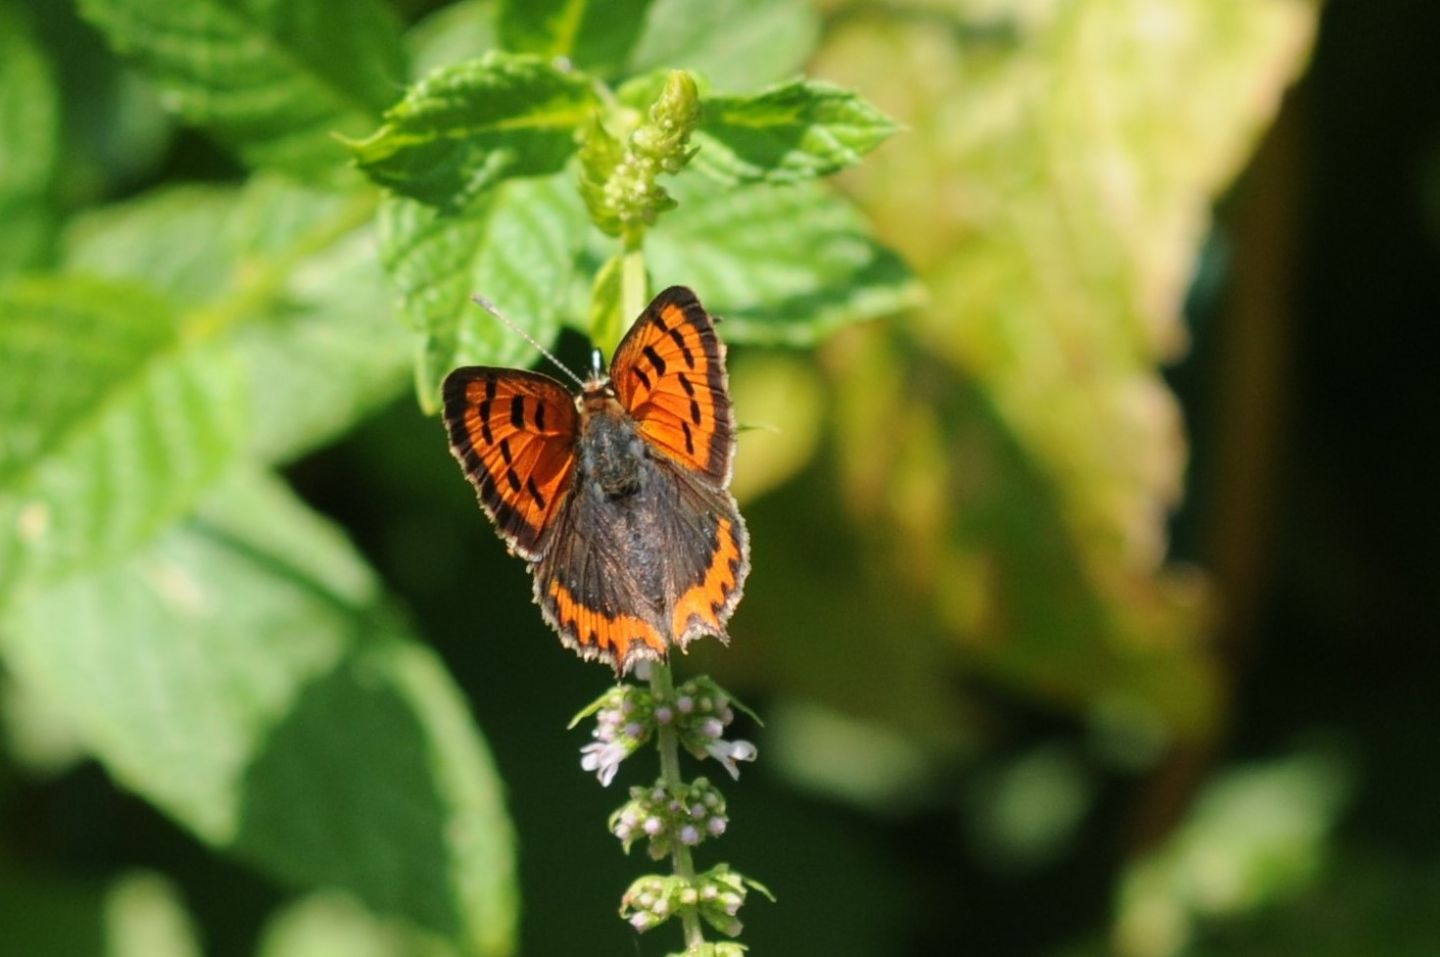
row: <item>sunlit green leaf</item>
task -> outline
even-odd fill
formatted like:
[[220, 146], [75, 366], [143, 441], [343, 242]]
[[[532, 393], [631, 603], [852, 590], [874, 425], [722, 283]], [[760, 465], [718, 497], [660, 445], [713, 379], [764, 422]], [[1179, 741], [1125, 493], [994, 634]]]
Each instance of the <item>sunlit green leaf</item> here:
[[618, 343], [629, 322], [633, 322], [636, 317], [626, 317], [622, 311], [623, 255], [618, 254], [605, 262], [597, 273], [592, 285], [588, 315], [585, 325], [592, 343], [601, 344], [601, 348], [608, 352], [613, 352], [613, 346]]
[[815, 6], [806, 0], [714, 0], [700, 4], [689, 0], [654, 0], [643, 32], [630, 59], [630, 72], [637, 73], [659, 68], [684, 68], [700, 73], [719, 90], [750, 90], [761, 84], [786, 79], [800, 71], [813, 52], [821, 30]]
[[256, 178], [245, 189], [179, 186], [81, 217], [67, 235], [67, 265], [74, 270], [100, 276], [144, 280], [179, 302], [187, 324], [230, 323], [221, 345], [232, 348], [245, 370], [251, 401], [248, 447], [267, 461], [287, 460], [328, 440], [399, 392], [410, 357], [410, 341], [396, 320], [366, 217], [374, 206], [370, 198], [308, 190], [275, 180]]
[[[873, 218], [878, 236], [902, 252], [925, 279], [933, 297], [900, 335], [856, 344], [839, 367], [867, 389], [846, 388], [838, 433], [848, 499], [893, 545], [893, 573], [926, 596], [970, 662], [1007, 686], [1079, 708], [1133, 714], [1182, 734], [1207, 735], [1222, 699], [1204, 633], [1209, 626], [1204, 578], [1189, 569], [1165, 566], [1167, 517], [1180, 498], [1186, 453], [1181, 416], [1158, 368], [1184, 348], [1181, 305], [1214, 198], [1236, 172], [1307, 57], [1316, 8], [1302, 0], [1108, 0], [1067, 4], [968, 3], [927, 20], [867, 9], [838, 25], [817, 61], [816, 73], [859, 90], [906, 126], [905, 149], [879, 150], [846, 177], [846, 186]], [[927, 403], [913, 401], [914, 382], [930, 382]]]
[[458, 942], [469, 954], [507, 953], [514, 920], [510, 835], [490, 759], [444, 669], [428, 650], [411, 640], [366, 565], [335, 530], [273, 482], [248, 478], [220, 488], [194, 518], [127, 559], [25, 595], [5, 609], [0, 649], [17, 677], [64, 708], [80, 735], [119, 783], [143, 795], [212, 846], [245, 859], [287, 883], [345, 887], [379, 913], [400, 917]]
[[1116, 932], [1117, 951], [1127, 957], [1169, 957], [1182, 952], [1204, 920], [1242, 915], [1296, 896], [1320, 875], [1327, 851], [1326, 840], [1348, 798], [1349, 774], [1345, 763], [1326, 753], [1304, 753], [1267, 764], [1233, 770], [1210, 783], [1198, 797], [1187, 819], [1163, 846], [1131, 865], [1120, 891]]
[[854, 164], [898, 129], [890, 119], [856, 93], [818, 81], [797, 80], [754, 94], [705, 97], [703, 101], [702, 126], [693, 139], [700, 148], [693, 165], [726, 185], [751, 182], [785, 183], [828, 175]]
[[901, 260], [870, 237], [862, 217], [848, 202], [812, 183], [724, 192], [705, 180], [683, 175], [675, 179], [671, 190], [680, 207], [660, 219], [646, 242], [647, 262], [656, 289], [678, 282], [694, 288], [710, 310], [723, 318], [725, 339], [736, 342], [810, 343], [846, 324], [893, 313], [922, 301], [922, 289]]
[[497, 182], [509, 177], [542, 175], [558, 171], [575, 149], [574, 130], [592, 116], [596, 97], [589, 79], [537, 57], [491, 53], [479, 59], [434, 71], [410, 90], [402, 101], [385, 113], [386, 124], [366, 139], [348, 143], [358, 165], [376, 182], [402, 194], [452, 211], [462, 209]]
[[233, 217], [240, 191], [232, 187], [182, 184], [144, 194], [129, 201], [94, 208], [76, 216], [64, 235], [64, 264], [69, 271], [98, 277], [139, 282], [183, 305], [202, 303], [225, 292], [233, 280], [234, 260], [226, 225]]
[[423, 337], [416, 374], [421, 406], [432, 411], [438, 406], [439, 382], [455, 366], [467, 364], [527, 365], [536, 358], [529, 344], [469, 300], [474, 293], [483, 294], [542, 343], [552, 339], [560, 325], [561, 309], [567, 304], [576, 258], [585, 236], [586, 218], [571, 176], [563, 175], [508, 182], [468, 210], [453, 215], [405, 198], [391, 197], [382, 206], [379, 229], [383, 260], [401, 294], [406, 319]]
[[499, 6], [499, 26], [503, 48], [515, 52], [532, 53], [547, 57], [565, 57], [578, 67], [602, 75], [612, 74], [624, 63], [643, 27], [651, 0], [502, 0]]
[[458, 952], [439, 938], [422, 937], [409, 928], [398, 926], [397, 922], [383, 920], [365, 910], [349, 896], [333, 892], [318, 892], [285, 907], [268, 921], [256, 952], [259, 957], [454, 957]]
[[157, 873], [128, 873], [108, 889], [105, 902], [107, 937], [106, 957], [199, 957], [202, 952], [195, 927], [174, 884]]
[[438, 68], [477, 58], [499, 46], [495, 4], [487, 0], [460, 0], [436, 10], [424, 18], [407, 33], [405, 38], [414, 77], [422, 77]]
[[164, 0], [82, 0], [81, 9], [117, 50], [140, 65], [165, 93], [170, 104], [189, 121], [207, 128], [251, 164], [300, 173], [318, 173], [344, 163], [344, 152], [330, 134], [360, 135], [372, 128], [383, 110], [395, 99], [406, 75], [397, 17], [379, 0], [333, 3], [326, 0], [291, 0], [282, 4], [256, 0], [194, 0], [179, 4]]
[[120, 556], [182, 515], [239, 450], [246, 418], [240, 364], [213, 344], [184, 337], [171, 304], [134, 285], [72, 279], [26, 281], [0, 292], [0, 380], [8, 384], [0, 394], [0, 571], [0, 588], [11, 587], [23, 574], [53, 574]]

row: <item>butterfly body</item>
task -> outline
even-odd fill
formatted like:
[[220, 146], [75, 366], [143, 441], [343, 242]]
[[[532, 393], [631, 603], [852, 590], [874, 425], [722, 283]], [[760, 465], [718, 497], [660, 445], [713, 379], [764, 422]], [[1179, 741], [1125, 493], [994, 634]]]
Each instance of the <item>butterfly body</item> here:
[[607, 382], [593, 385], [588, 384], [578, 404], [580, 413], [580, 429], [577, 441], [578, 475], [582, 483], [587, 482], [594, 488], [588, 489], [602, 500], [624, 500], [639, 494], [647, 477], [647, 457], [644, 443], [632, 421], [615, 398]]
[[725, 624], [738, 602], [748, 568], [748, 536], [728, 486], [734, 429], [724, 370], [724, 352], [709, 317], [691, 291], [674, 286], [659, 295], [636, 322], [618, 348], [608, 377], [596, 374], [573, 399], [565, 387], [547, 376], [519, 370], [469, 367], [452, 372], [443, 386], [452, 450], [476, 488], [480, 502], [513, 552], [527, 559], [534, 577], [534, 595], [546, 620], [582, 657], [603, 659], [623, 673], [641, 659], [665, 659], [668, 649], [709, 633], [726, 640]]

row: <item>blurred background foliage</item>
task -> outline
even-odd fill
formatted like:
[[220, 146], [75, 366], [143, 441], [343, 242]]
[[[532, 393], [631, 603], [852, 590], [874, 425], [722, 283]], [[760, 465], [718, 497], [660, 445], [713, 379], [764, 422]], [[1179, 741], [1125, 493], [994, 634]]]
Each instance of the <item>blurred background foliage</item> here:
[[[805, 72], [857, 89], [905, 129], [837, 183], [924, 284], [923, 306], [893, 272], [866, 281], [853, 263], [879, 261], [865, 239], [816, 252], [828, 282], [851, 282], [802, 337], [736, 305], [732, 385], [744, 432], [734, 483], [754, 536], [754, 570], [727, 649], [702, 643], [680, 669], [710, 671], [765, 715], [760, 762], [730, 793], [729, 859], [776, 890], [780, 904], [751, 907], [745, 939], [760, 953], [1174, 957], [1435, 953], [1440, 947], [1440, 849], [1434, 735], [1439, 697], [1435, 468], [1423, 455], [1437, 427], [1433, 339], [1440, 232], [1440, 6], [1417, 0], [922, 0], [801, 2], [655, 3], [629, 66], [688, 66], [730, 91]], [[536, 616], [523, 567], [505, 556], [408, 384], [414, 351], [369, 228], [377, 203], [296, 128], [216, 136], [167, 70], [112, 50], [119, 0], [0, 2], [0, 415], [0, 490], [37, 483], [72, 505], [47, 513], [0, 493], [0, 818], [0, 954], [120, 956], [663, 952], [610, 911], [633, 871], [602, 826], [617, 798], [581, 776], [567, 718], [609, 679], [563, 652]], [[650, 236], [651, 270], [720, 305], [788, 274], [750, 276], [746, 256], [820, 201], [799, 190], [747, 213], [676, 184], [682, 208]], [[353, 5], [373, 49], [403, 34], [412, 77], [492, 46], [496, 31], [486, 3]], [[398, 54], [369, 60], [369, 78], [326, 127], [360, 137], [404, 82]], [[178, 448], [154, 494], [130, 448]], [[565, 286], [549, 303], [580, 323], [584, 288]], [[61, 325], [85, 331], [52, 363], [42, 344]], [[457, 289], [485, 281], [486, 253], [464, 263]], [[583, 365], [584, 341], [565, 331], [559, 349]], [[762, 344], [825, 336], [815, 350]]]

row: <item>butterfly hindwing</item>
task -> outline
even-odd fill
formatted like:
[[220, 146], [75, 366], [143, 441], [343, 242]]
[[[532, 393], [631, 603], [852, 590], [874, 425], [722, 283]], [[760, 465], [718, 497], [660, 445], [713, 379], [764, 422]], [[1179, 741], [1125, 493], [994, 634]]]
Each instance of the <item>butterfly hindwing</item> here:
[[674, 542], [673, 560], [667, 564], [664, 613], [671, 641], [683, 648], [700, 635], [713, 635], [728, 643], [726, 623], [740, 599], [749, 566], [748, 532], [734, 500], [727, 490], [714, 488], [671, 465], [661, 463], [661, 471], [671, 471], [677, 493], [676, 506], [660, 519], [666, 541]]
[[617, 397], [636, 422], [642, 437], [672, 460], [706, 477], [716, 488], [724, 488], [729, 482], [735, 432], [724, 361], [725, 348], [717, 337], [712, 319], [690, 289], [674, 286], [659, 294], [627, 333], [617, 349], [610, 370]]
[[529, 560], [537, 559], [570, 490], [578, 417], [573, 398], [564, 386], [545, 375], [520, 370], [482, 367], [463, 367], [451, 372], [442, 386], [444, 411], [452, 451], [475, 488], [481, 504], [513, 551]]
[[636, 574], [638, 565], [626, 540], [626, 529], [599, 512], [582, 489], [558, 517], [556, 533], [534, 571], [534, 597], [544, 616], [566, 644], [587, 659], [599, 658], [622, 672], [642, 658], [664, 659], [668, 642], [655, 617], [656, 595], [647, 594], [646, 583]]
[[740, 596], [748, 566], [748, 546], [744, 524], [729, 493], [662, 457], [646, 461], [644, 489], [628, 500], [610, 500], [581, 480], [556, 519], [556, 531], [535, 568], [535, 599], [566, 644], [588, 658], [600, 658], [624, 673], [642, 658], [663, 659], [670, 645], [684, 646], [705, 633], [726, 640], [725, 625]]

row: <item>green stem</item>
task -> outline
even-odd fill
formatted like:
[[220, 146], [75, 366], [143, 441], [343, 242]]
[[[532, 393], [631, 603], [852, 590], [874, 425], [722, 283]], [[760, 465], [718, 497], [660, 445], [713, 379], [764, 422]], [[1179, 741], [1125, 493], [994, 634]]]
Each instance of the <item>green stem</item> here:
[[647, 304], [647, 281], [644, 258], [643, 243], [643, 234], [638, 231], [626, 233], [623, 245], [621, 269], [621, 311], [622, 321], [626, 323], [631, 322], [637, 317]]
[[[673, 795], [679, 794], [684, 785], [680, 770], [678, 737], [673, 721], [658, 726], [657, 736], [662, 778], [666, 791]], [[665, 702], [674, 708], [675, 694], [673, 682], [668, 664], [656, 662], [651, 667], [651, 690], [657, 702]], [[700, 919], [694, 908], [684, 908], [680, 913], [687, 951], [694, 951], [705, 942]], [[693, 883], [695, 872], [690, 847], [676, 839], [672, 841], [673, 872], [688, 883]]]

